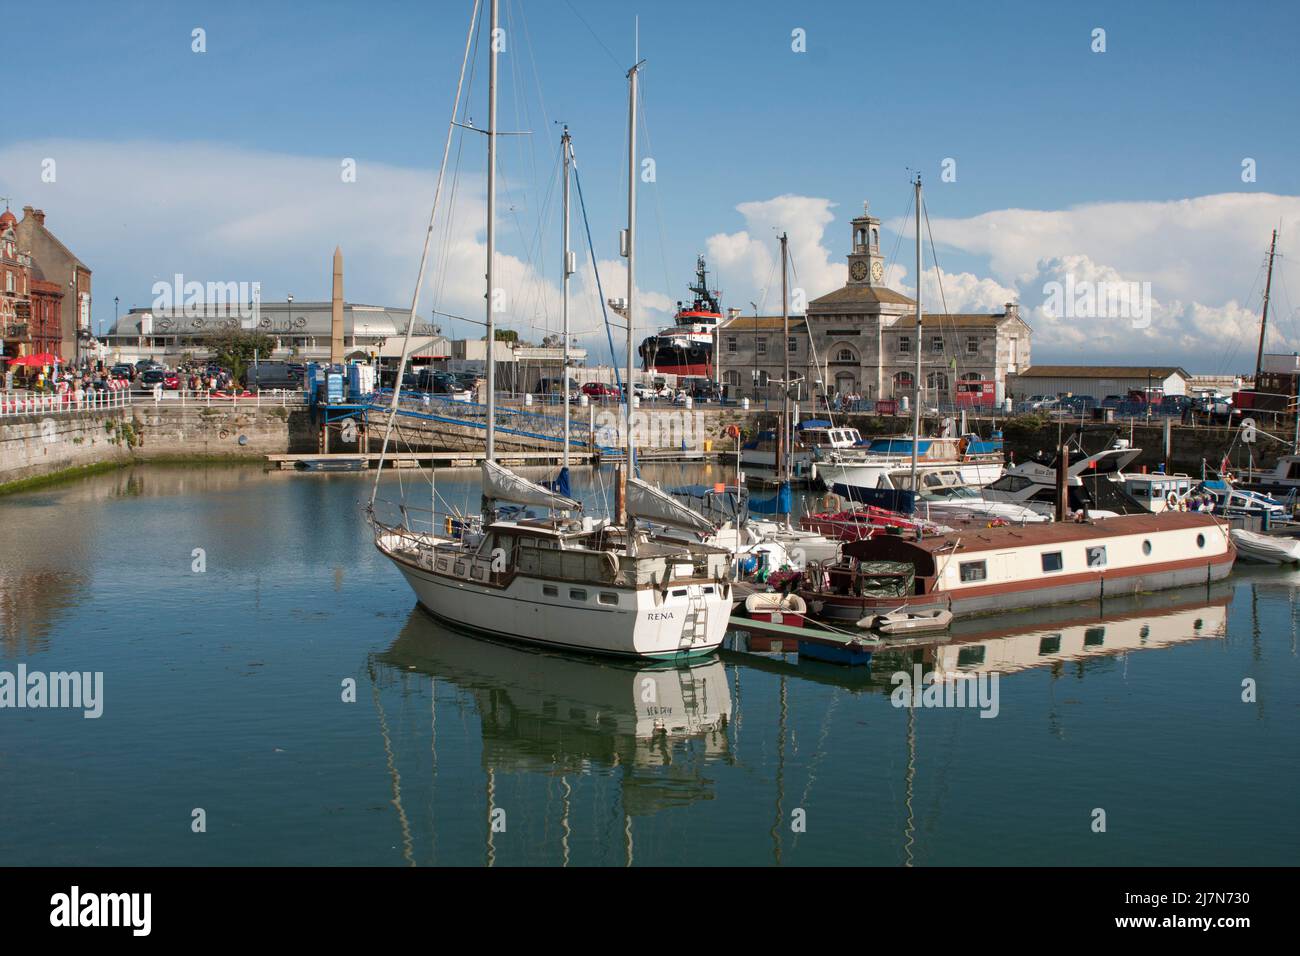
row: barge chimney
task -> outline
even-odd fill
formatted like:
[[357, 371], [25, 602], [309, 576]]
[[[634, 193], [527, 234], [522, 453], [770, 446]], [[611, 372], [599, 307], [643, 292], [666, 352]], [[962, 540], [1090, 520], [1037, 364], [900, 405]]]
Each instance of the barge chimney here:
[[1063, 522], [1067, 519], [1069, 510], [1068, 501], [1068, 489], [1069, 457], [1068, 445], [1064, 444], [1058, 448], [1056, 479], [1056, 521]]

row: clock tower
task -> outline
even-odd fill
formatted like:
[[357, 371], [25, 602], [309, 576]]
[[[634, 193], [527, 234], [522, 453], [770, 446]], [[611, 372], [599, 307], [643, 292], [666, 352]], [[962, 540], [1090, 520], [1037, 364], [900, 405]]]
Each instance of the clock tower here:
[[869, 214], [869, 204], [864, 201], [862, 214], [852, 220], [852, 249], [848, 257], [850, 286], [883, 286], [885, 278], [883, 257], [880, 252], [879, 237], [880, 219]]

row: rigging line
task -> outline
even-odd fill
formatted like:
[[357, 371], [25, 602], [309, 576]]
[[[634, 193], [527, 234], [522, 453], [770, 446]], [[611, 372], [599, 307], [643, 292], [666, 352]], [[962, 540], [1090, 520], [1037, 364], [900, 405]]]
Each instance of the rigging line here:
[[[896, 231], [896, 240], [894, 249], [887, 262], [887, 268], [896, 264], [898, 252], [905, 233], [905, 228]], [[910, 215], [914, 198], [913, 192], [909, 189], [909, 196], [907, 206], [904, 215], [903, 222], [906, 223], [910, 220]]]
[[956, 396], [956, 384], [959, 379], [960, 370], [966, 365], [961, 361], [960, 337], [955, 323], [951, 318], [944, 289], [941, 270], [939, 265], [928, 212], [928, 203], [922, 199], [922, 210], [930, 243], [931, 257], [934, 263], [935, 270], [943, 312], [939, 320], [941, 338], [943, 337], [945, 324], [949, 326], [952, 345], [952, 354], [951, 363], [953, 380], [950, 384], [950, 395]]
[[442, 188], [455, 128], [455, 120], [459, 107], [461, 95], [481, 0], [475, 0], [471, 15], [471, 21], [446, 138], [441, 166], [439, 172], [418, 272], [412, 296], [412, 302], [399, 365], [394, 383], [392, 400], [370, 500], [371, 510], [377, 496], [384, 460], [396, 415], [402, 382], [417, 316], [420, 294], [424, 281]]
[[[617, 354], [614, 350], [610, 322], [595, 252], [577, 164], [575, 159], [571, 167], [574, 175], [574, 179], [584, 226], [587, 237], [590, 255], [611, 355], [611, 359], [615, 358]], [[616, 360], [612, 362], [616, 378], [616, 383], [622, 388], [620, 366]]]
[[598, 44], [616, 65], [623, 69], [623, 63], [611, 50], [604, 42], [586, 20], [577, 10], [574, 6], [571, 0], [565, 0], [566, 4], [577, 18], [591, 34]]
[[[1249, 291], [1243, 302], [1243, 307], [1254, 310], [1253, 305], [1255, 301], [1256, 291], [1259, 287], [1266, 271], [1267, 261], [1267, 253], [1264, 254], [1253, 280]], [[1234, 335], [1232, 347], [1228, 352], [1225, 360], [1219, 371], [1223, 373], [1231, 374], [1231, 368], [1236, 359], [1242, 340]], [[1261, 293], [1261, 309], [1262, 307], [1262, 291]]]
[[[672, 284], [668, 267], [668, 257], [666, 249], [666, 232], [662, 207], [661, 193], [658, 187], [657, 174], [657, 169], [653, 192], [661, 255], [661, 264], [664, 272], [665, 290], [671, 302], [672, 298], [671, 294]], [[650, 134], [647, 112], [647, 101], [645, 85], [643, 83], [639, 97], [641, 126], [645, 137], [646, 154], [651, 157], [655, 156]]]

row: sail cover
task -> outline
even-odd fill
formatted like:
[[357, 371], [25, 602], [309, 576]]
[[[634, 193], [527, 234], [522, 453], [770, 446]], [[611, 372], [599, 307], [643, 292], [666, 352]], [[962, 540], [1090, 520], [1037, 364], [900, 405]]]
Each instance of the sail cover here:
[[683, 505], [669, 495], [635, 477], [628, 477], [627, 482], [626, 508], [629, 515], [679, 528], [707, 533], [713, 530], [711, 523], [702, 516]]
[[518, 504], [539, 506], [560, 510], [581, 510], [581, 504], [571, 498], [551, 491], [510, 471], [494, 462], [484, 460], [482, 464], [482, 483], [484, 496], [495, 501], [506, 501]]

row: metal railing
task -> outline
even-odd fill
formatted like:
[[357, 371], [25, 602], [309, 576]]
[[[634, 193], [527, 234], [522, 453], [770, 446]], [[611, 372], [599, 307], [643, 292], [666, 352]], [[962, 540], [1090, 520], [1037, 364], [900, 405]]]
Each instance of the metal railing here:
[[203, 406], [208, 407], [251, 407], [274, 406], [290, 407], [308, 405], [308, 394], [302, 390], [265, 389], [256, 392], [213, 390], [165, 390], [152, 392], [136, 393], [136, 403], [156, 406], [185, 407]]
[[42, 393], [23, 391], [0, 391], [0, 418], [12, 418], [63, 413], [95, 413], [132, 406], [132, 396], [128, 390], [90, 390], [79, 391], [69, 390], [57, 393]]

